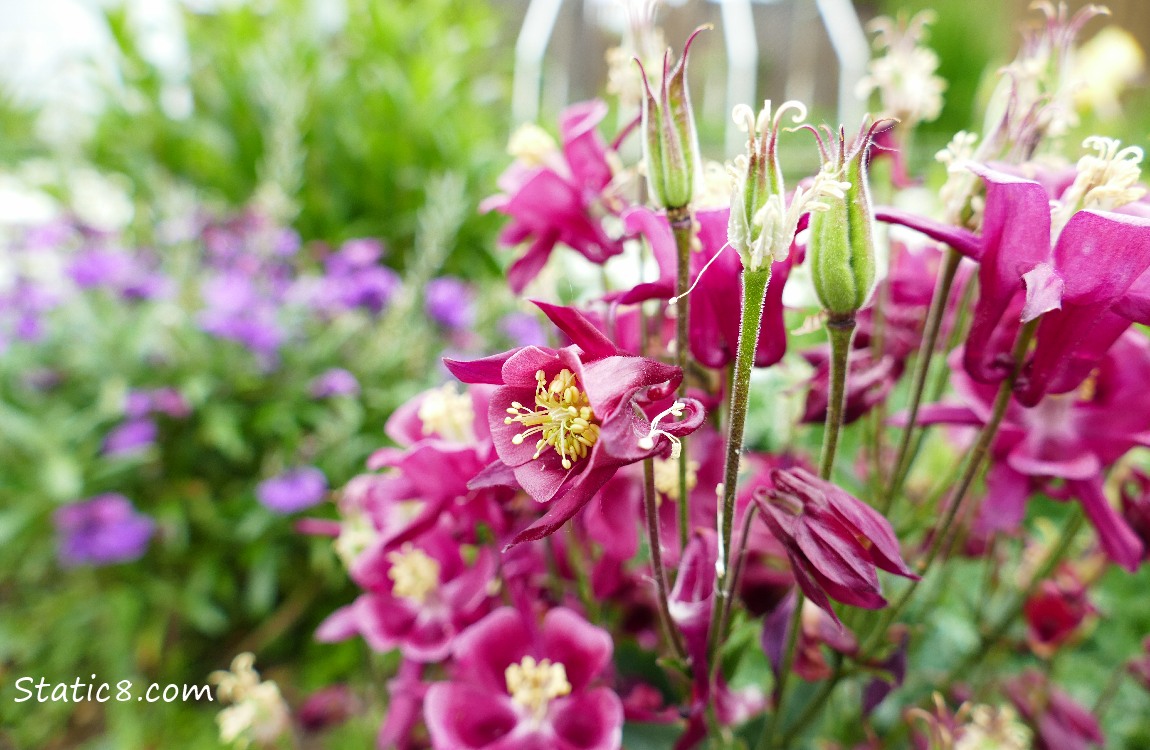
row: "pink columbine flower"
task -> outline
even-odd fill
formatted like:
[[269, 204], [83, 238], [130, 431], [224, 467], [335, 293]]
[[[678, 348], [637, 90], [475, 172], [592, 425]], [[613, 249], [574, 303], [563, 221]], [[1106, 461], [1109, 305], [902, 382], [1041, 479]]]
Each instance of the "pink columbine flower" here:
[[887, 603], [881, 594], [876, 568], [912, 579], [917, 579], [902, 559], [897, 539], [888, 521], [872, 508], [835, 485], [797, 467], [771, 472], [772, 488], [757, 493], [756, 500], [768, 527], [785, 548], [797, 583], [808, 598], [838, 621], [828, 597], [849, 605], [872, 609], [883, 608]]
[[[1150, 445], [1150, 396], [1144, 384], [1150, 380], [1150, 344], [1143, 335], [1130, 331], [1123, 335], [1106, 353], [1088, 380], [1074, 393], [1048, 396], [1034, 408], [1026, 408], [1013, 401], [1008, 407], [991, 450], [992, 463], [987, 477], [987, 495], [975, 526], [981, 532], [1016, 530], [1023, 520], [1027, 500], [1035, 483], [1049, 485], [1048, 479], [1064, 480], [1062, 492], [1049, 492], [1054, 496], [1078, 499], [1098, 534], [1101, 546], [1111, 559], [1133, 572], [1143, 556], [1143, 543], [1120, 514], [1113, 508], [1103, 492], [1103, 472], [1134, 447]], [[989, 420], [996, 387], [977, 382], [956, 366], [951, 379], [963, 405], [934, 405], [922, 409], [920, 423], [947, 423], [978, 426]], [[963, 351], [957, 349], [950, 362], [955, 366]]]
[[1046, 676], [1035, 670], [1028, 670], [1004, 684], [1004, 690], [1026, 722], [1034, 727], [1036, 733], [1034, 750], [1087, 750], [1091, 745], [1104, 745], [1105, 739], [1097, 718], [1063, 691], [1052, 684]]
[[1024, 614], [1027, 624], [1027, 640], [1032, 650], [1042, 658], [1051, 658], [1061, 646], [1080, 633], [1085, 620], [1096, 611], [1089, 599], [1086, 587], [1074, 572], [1067, 566], [1063, 566], [1053, 578], [1042, 581], [1038, 589], [1027, 601], [1024, 608]]
[[492, 394], [487, 418], [498, 459], [470, 485], [493, 484], [518, 485], [538, 502], [550, 504], [546, 515], [514, 538], [512, 544], [538, 539], [553, 533], [584, 506], [618, 469], [646, 458], [675, 456], [679, 438], [693, 432], [704, 420], [702, 405], [693, 399], [678, 400], [652, 417], [643, 410], [668, 399], [682, 380], [682, 370], [650, 359], [625, 354], [575, 310], [543, 303], [535, 303], [575, 344], [558, 350], [530, 346], [471, 362], [444, 360], [447, 366], [462, 382], [500, 385]]
[[513, 608], [498, 609], [460, 635], [454, 643], [455, 668], [452, 681], [434, 684], [428, 691], [423, 709], [434, 750], [542, 750], [616, 750], [621, 747], [623, 708], [618, 696], [607, 687], [594, 687], [595, 680], [609, 667], [613, 646], [609, 633], [591, 625], [571, 610], [560, 608], [549, 611], [537, 629]]
[[416, 540], [392, 549], [377, 547], [366, 553], [353, 570], [354, 581], [368, 591], [353, 603], [336, 611], [317, 629], [317, 639], [324, 642], [339, 641], [360, 633], [374, 651], [385, 652], [397, 648], [409, 659], [421, 662], [437, 662], [446, 658], [458, 633], [481, 616], [490, 597], [490, 586], [495, 574], [495, 560], [489, 549], [480, 549], [474, 564], [464, 562], [460, 545], [448, 535], [432, 531]]
[[502, 193], [485, 200], [480, 210], [497, 210], [512, 218], [500, 237], [500, 244], [509, 247], [529, 242], [527, 252], [513, 263], [506, 274], [512, 290], [518, 294], [540, 272], [557, 244], [565, 244], [595, 263], [601, 263], [623, 251], [622, 239], [609, 235], [601, 219], [611, 212], [617, 202], [608, 189], [613, 179], [607, 147], [596, 128], [609, 109], [605, 102], [594, 100], [569, 106], [561, 115], [562, 154], [527, 152], [501, 176], [499, 183]]
[[[1116, 142], [1090, 138], [1086, 143], [1100, 149], [1100, 157], [1085, 157], [1079, 166], [1079, 179], [1060, 196], [1051, 196], [1043, 184], [980, 165], [969, 166], [987, 185], [981, 235], [892, 210], [880, 211], [879, 218], [912, 227], [948, 244], [979, 263], [979, 296], [965, 350], [964, 367], [977, 382], [996, 383], [1006, 378], [1012, 366], [1009, 353], [1018, 325], [1041, 317], [1034, 350], [1014, 390], [1022, 404], [1033, 407], [1046, 393], [1064, 393], [1075, 389], [1132, 321], [1150, 324], [1150, 219], [1103, 209], [1123, 206], [1139, 195], [1129, 184], [1136, 180], [1141, 151], [1118, 150]], [[1051, 212], [1052, 197], [1061, 199]], [[1121, 173], [1123, 179], [1111, 178], [1112, 173]]]

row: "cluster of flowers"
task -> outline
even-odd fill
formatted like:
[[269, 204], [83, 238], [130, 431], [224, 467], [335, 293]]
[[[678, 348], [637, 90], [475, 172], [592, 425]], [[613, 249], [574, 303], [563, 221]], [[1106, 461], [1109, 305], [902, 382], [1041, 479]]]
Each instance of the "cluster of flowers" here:
[[[609, 290], [579, 308], [535, 302], [559, 334], [561, 346], [526, 345], [476, 361], [445, 360], [458, 381], [416, 396], [387, 422], [390, 441], [339, 495], [339, 523], [309, 522], [310, 530], [329, 533], [362, 594], [319, 627], [320, 641], [362, 637], [373, 650], [401, 652], [379, 746], [407, 748], [619, 748], [624, 721], [678, 724], [678, 749], [729, 738], [755, 716], [765, 715], [758, 747], [786, 746], [807, 729], [846, 672], [863, 675], [864, 719], [907, 681], [911, 634], [898, 620], [922, 576], [960, 551], [996, 564], [1002, 539], [1025, 538], [1016, 595], [976, 649], [944, 680], [931, 708], [909, 707], [904, 727], [928, 747], [1081, 747], [1103, 742], [1099, 720], [1037, 670], [1001, 682], [1010, 706], [985, 704], [997, 693], [956, 689], [956, 682], [1022, 617], [1034, 656], [1045, 659], [1080, 636], [1096, 610], [1088, 591], [1109, 562], [1134, 571], [1148, 555], [1150, 480], [1137, 472], [1123, 483], [1123, 512], [1107, 498], [1107, 477], [1123, 478], [1122, 458], [1150, 441], [1150, 401], [1140, 386], [1150, 371], [1150, 342], [1131, 325], [1150, 323], [1150, 205], [1139, 182], [1140, 149], [1093, 137], [1076, 167], [1034, 158], [1073, 118], [1069, 65], [1076, 32], [1097, 10], [1076, 14], [1044, 4], [1046, 23], [1005, 70], [982, 141], [963, 133], [938, 158], [949, 166], [938, 219], [872, 204], [868, 173], [878, 160], [890, 159], [895, 184], [913, 184], [896, 149], [919, 120], [939, 114], [936, 58], [920, 45], [924, 21], [880, 25], [881, 57], [868, 81], [894, 119], [867, 120], [853, 139], [842, 129], [808, 127], [822, 159], [820, 172], [787, 190], [777, 154], [785, 114], [800, 124], [806, 109], [796, 102], [733, 113], [748, 134], [747, 151], [730, 165], [730, 193], [706, 193], [685, 72], [692, 36], [678, 64], [665, 57], [661, 88], [643, 87], [640, 127], [649, 207], [629, 195], [638, 171], [620, 166], [626, 128], [611, 145], [598, 131], [608, 107], [597, 101], [570, 106], [560, 119], [561, 145], [534, 128], [512, 139], [516, 160], [485, 207], [509, 216], [502, 244], [528, 248], [507, 272], [514, 292], [526, 290], [561, 247], [599, 265], [646, 244], [658, 265], [658, 278]], [[830, 345], [800, 353], [813, 366], [801, 421], [825, 424], [819, 457], [798, 444], [769, 455], [744, 447], [752, 370], [779, 364], [789, 348], [783, 288], [803, 274], [812, 282]], [[965, 457], [940, 492], [921, 493], [907, 483], [925, 424], [953, 425]], [[1038, 494], [1079, 504], [1056, 542], [1032, 538], [1023, 527], [1029, 500]], [[841, 428], [866, 416], [877, 436], [901, 424], [897, 450], [875, 437], [853, 463], [856, 481], [835, 474]], [[734, 684], [748, 647], [729, 638], [735, 624], [754, 628], [774, 675], [772, 690]], [[663, 680], [613, 665], [612, 651], [622, 641], [665, 657]], [[790, 675], [824, 684], [788, 728], [783, 719]], [[927, 392], [932, 357], [944, 348], [955, 401]], [[879, 280], [876, 220], [914, 229], [891, 240], [889, 270]], [[1084, 513], [1096, 532], [1087, 554], [1068, 559]], [[912, 395], [906, 413], [888, 415], [887, 398], [901, 381]], [[879, 570], [907, 579], [894, 603], [881, 592]], [[898, 536], [886, 516], [918, 518]], [[975, 491], [988, 464], [984, 499]], [[1145, 656], [1130, 671], [1144, 676]]]

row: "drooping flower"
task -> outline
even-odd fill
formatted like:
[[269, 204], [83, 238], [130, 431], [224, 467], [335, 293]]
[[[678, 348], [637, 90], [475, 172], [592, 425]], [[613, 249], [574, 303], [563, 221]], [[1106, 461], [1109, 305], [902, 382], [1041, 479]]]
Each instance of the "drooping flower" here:
[[57, 533], [59, 559], [66, 566], [91, 565], [104, 565], [136, 560], [144, 554], [156, 528], [154, 521], [149, 517], [136, 511], [129, 500], [122, 495], [110, 493], [93, 497], [58, 509], [53, 516]]
[[493, 484], [517, 484], [538, 502], [550, 504], [545, 516], [515, 537], [513, 544], [548, 536], [581, 509], [620, 467], [651, 457], [669, 457], [680, 439], [696, 429], [703, 421], [702, 405], [692, 399], [679, 400], [652, 417], [638, 407], [653, 408], [672, 394], [683, 377], [680, 369], [645, 358], [624, 354], [579, 313], [571, 309], [536, 303], [575, 344], [558, 350], [530, 346], [472, 362], [444, 361], [460, 381], [500, 385], [492, 394], [487, 418], [498, 459], [484, 472]]
[[[1075, 393], [1048, 395], [1033, 409], [1011, 401], [991, 449], [992, 462], [987, 479], [988, 492], [975, 525], [980, 531], [1015, 531], [1024, 517], [1025, 505], [1034, 483], [1047, 484], [1048, 479], [1065, 481], [1064, 490], [1051, 496], [1078, 499], [1097, 532], [1100, 544], [1110, 558], [1127, 569], [1134, 570], [1143, 556], [1143, 545], [1136, 534], [1105, 497], [1102, 473], [1134, 447], [1150, 443], [1150, 406], [1145, 384], [1150, 377], [1150, 343], [1140, 334], [1128, 331], [1109, 349], [1092, 374]], [[963, 403], [959, 406], [941, 404], [924, 408], [920, 415], [920, 424], [945, 423], [978, 426], [989, 420], [996, 387], [979, 383], [956, 366], [963, 353], [957, 349], [951, 359], [953, 384]]]
[[499, 244], [510, 247], [530, 242], [527, 252], [512, 264], [506, 273], [513, 292], [518, 293], [539, 274], [557, 244], [568, 245], [594, 263], [601, 263], [623, 251], [622, 239], [612, 236], [603, 225], [602, 217], [616, 211], [618, 200], [609, 190], [613, 177], [607, 147], [596, 128], [607, 112], [606, 103], [596, 100], [572, 105], [562, 112], [560, 123], [563, 144], [561, 153], [552, 145], [542, 148], [521, 149], [520, 158], [499, 178], [501, 193], [486, 200], [481, 206], [483, 211], [496, 210], [509, 216], [512, 220], [500, 235]]
[[256, 486], [256, 496], [260, 503], [271, 510], [281, 513], [292, 513], [309, 508], [321, 502], [327, 494], [327, 480], [322, 471], [314, 467], [299, 467], [263, 481]]
[[1042, 581], [1037, 590], [1026, 602], [1023, 611], [1028, 627], [1027, 640], [1033, 652], [1044, 658], [1049, 658], [1062, 646], [1080, 633], [1087, 618], [1096, 611], [1089, 599], [1087, 589], [1069, 566], [1062, 566], [1051, 579]]
[[808, 598], [838, 621], [828, 597], [849, 605], [872, 609], [883, 608], [887, 603], [881, 594], [876, 568], [912, 579], [917, 579], [902, 559], [897, 539], [888, 521], [872, 508], [835, 485], [797, 467], [771, 472], [772, 487], [758, 493], [755, 498], [767, 526], [785, 548], [797, 583]]
[[452, 680], [431, 685], [423, 709], [434, 750], [525, 750], [544, 747], [559, 750], [617, 750], [622, 744], [623, 707], [617, 695], [607, 687], [595, 687], [595, 682], [609, 666], [613, 647], [609, 633], [591, 625], [569, 609], [559, 608], [549, 611], [538, 628], [524, 621], [524, 615], [510, 608], [500, 608], [456, 638], [453, 649], [456, 665]]

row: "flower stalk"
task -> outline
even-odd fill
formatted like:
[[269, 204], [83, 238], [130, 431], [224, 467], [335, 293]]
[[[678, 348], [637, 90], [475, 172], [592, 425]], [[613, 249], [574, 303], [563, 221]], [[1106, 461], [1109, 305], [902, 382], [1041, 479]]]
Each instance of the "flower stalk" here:
[[845, 318], [831, 318], [826, 325], [831, 346], [830, 388], [826, 422], [820, 461], [820, 477], [829, 481], [832, 471], [843, 420], [849, 352], [855, 328], [854, 316]]
[[[690, 283], [690, 253], [695, 240], [695, 224], [689, 206], [668, 210], [668, 216], [675, 239], [677, 252], [676, 296], [675, 301], [676, 318], [675, 363], [685, 374], [689, 357], [689, 298], [687, 294]], [[679, 490], [677, 518], [680, 548], [685, 549], [688, 538], [688, 514], [689, 502], [687, 446], [683, 441], [682, 452], [678, 460], [678, 474]], [[686, 378], [679, 388], [679, 397], [686, 396]]]
[[670, 613], [664, 564], [662, 560], [653, 459], [647, 459], [643, 461], [644, 483], [644, 502], [652, 571], [655, 580], [659, 615], [667, 639], [676, 657], [681, 660], [686, 659], [686, 650]]

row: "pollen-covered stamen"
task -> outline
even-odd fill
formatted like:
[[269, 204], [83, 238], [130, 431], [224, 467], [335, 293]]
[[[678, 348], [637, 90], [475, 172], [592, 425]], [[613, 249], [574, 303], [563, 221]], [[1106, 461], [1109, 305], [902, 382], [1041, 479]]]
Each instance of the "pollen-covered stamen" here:
[[466, 392], [460, 393], [452, 382], [440, 388], [427, 393], [420, 405], [418, 413], [424, 435], [437, 435], [445, 440], [458, 443], [474, 442], [474, 410], [471, 398]]
[[1121, 142], [1115, 139], [1091, 135], [1083, 142], [1083, 146], [1098, 153], [1084, 155], [1077, 164], [1077, 175], [1073, 184], [1064, 194], [1061, 207], [1056, 211], [1053, 235], [1055, 239], [1073, 214], [1082, 209], [1112, 210], [1140, 199], [1147, 190], [1138, 185], [1141, 175], [1140, 166], [1144, 156], [1143, 150], [1136, 146], [1121, 147]]
[[548, 705], [552, 700], [570, 694], [573, 688], [567, 679], [565, 668], [562, 663], [553, 663], [546, 658], [538, 662], [531, 656], [525, 656], [520, 663], [509, 665], [505, 671], [507, 689], [514, 703], [529, 710], [537, 721], [541, 721], [546, 714]]
[[529, 437], [539, 434], [533, 459], [539, 458], [546, 447], [551, 446], [559, 456], [564, 469], [571, 469], [575, 461], [586, 457], [599, 438], [599, 426], [586, 393], [580, 389], [575, 374], [565, 368], [548, 383], [546, 373], [542, 369], [536, 372], [537, 385], [534, 408], [529, 408], [517, 401], [506, 410], [509, 416], [504, 419], [505, 424], [519, 423], [528, 428], [511, 438], [514, 445], [520, 445]]
[[439, 585], [440, 563], [410, 543], [406, 543], [397, 551], [390, 552], [386, 557], [391, 566], [388, 572], [388, 577], [393, 582], [392, 593], [396, 596], [418, 604], [424, 603], [430, 593], [436, 590]]
[[[677, 459], [663, 459], [657, 458], [653, 460], [654, 481], [657, 492], [675, 501], [680, 500], [679, 468], [679, 461], [683, 460], [681, 456]], [[700, 467], [699, 461], [688, 460], [686, 470], [688, 493], [698, 485], [697, 473]]]
[[652, 450], [655, 446], [655, 438], [659, 435], [666, 436], [672, 443], [671, 459], [677, 462], [681, 449], [681, 442], [678, 437], [658, 428], [659, 422], [667, 416], [672, 416], [677, 419], [682, 417], [686, 406], [684, 402], [676, 400], [672, 406], [656, 415], [651, 421], [648, 434], [638, 440], [638, 446], [643, 450]]

